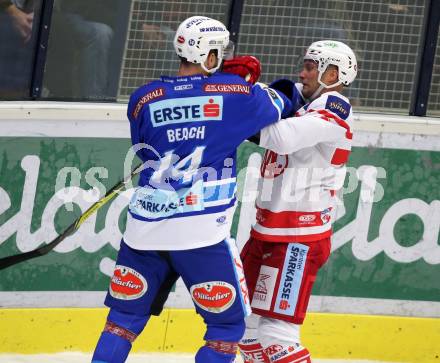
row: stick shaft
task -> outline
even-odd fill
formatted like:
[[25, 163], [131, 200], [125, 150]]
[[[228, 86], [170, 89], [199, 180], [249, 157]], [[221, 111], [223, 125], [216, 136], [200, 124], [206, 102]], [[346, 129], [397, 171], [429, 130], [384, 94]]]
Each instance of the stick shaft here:
[[136, 175], [142, 170], [142, 164], [139, 164], [131, 173], [131, 174], [120, 181], [107, 192], [104, 197], [103, 197], [91, 206], [59, 235], [54, 240], [31, 251], [1, 258], [0, 259], [0, 270], [31, 259], [37, 257], [45, 255], [51, 251], [66, 238], [77, 231], [84, 222], [99, 209], [110, 201], [116, 195], [124, 189], [126, 184]]

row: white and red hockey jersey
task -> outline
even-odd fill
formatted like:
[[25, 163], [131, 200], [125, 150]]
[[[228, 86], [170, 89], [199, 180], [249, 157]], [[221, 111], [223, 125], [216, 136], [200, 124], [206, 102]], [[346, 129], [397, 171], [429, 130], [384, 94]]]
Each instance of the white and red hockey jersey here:
[[259, 194], [256, 201], [257, 213], [257, 221], [251, 232], [251, 236], [264, 241], [277, 242], [308, 242], [322, 239], [331, 236], [332, 217], [335, 207], [335, 192], [343, 186], [346, 171], [345, 164], [351, 151], [353, 114], [349, 100], [337, 92], [333, 91], [325, 93], [299, 110], [294, 117], [282, 120], [261, 130], [260, 146], [267, 149], [261, 166], [261, 177], [259, 181]]

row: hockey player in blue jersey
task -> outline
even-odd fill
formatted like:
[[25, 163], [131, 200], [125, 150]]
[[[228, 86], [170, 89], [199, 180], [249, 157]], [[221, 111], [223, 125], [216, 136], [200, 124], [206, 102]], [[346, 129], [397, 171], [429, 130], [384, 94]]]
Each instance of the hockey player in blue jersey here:
[[126, 227], [105, 303], [111, 310], [93, 356], [93, 363], [117, 363], [125, 361], [133, 342], [143, 329], [151, 315], [159, 315], [175, 281], [181, 277], [191, 295], [196, 309], [206, 324], [205, 344], [198, 351], [194, 360], [198, 363], [223, 363], [235, 361], [237, 345], [245, 330], [244, 318], [250, 313], [249, 301], [240, 258], [234, 242], [229, 237], [236, 199], [236, 150], [240, 143], [266, 126], [291, 113], [292, 105], [288, 98], [274, 90], [247, 82], [239, 76], [217, 72], [220, 67], [229, 43], [229, 33], [221, 22], [206, 17], [196, 16], [186, 20], [179, 26], [174, 39], [175, 49], [181, 61], [177, 77], [165, 77], [141, 87], [132, 94], [128, 107], [132, 141], [139, 157], [145, 162], [138, 186], [130, 203]]

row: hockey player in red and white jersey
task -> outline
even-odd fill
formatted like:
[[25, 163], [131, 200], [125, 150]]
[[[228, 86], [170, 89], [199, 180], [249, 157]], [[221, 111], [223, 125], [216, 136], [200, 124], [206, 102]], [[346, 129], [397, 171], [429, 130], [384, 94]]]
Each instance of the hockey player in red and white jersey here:
[[343, 88], [353, 82], [357, 74], [357, 61], [354, 53], [346, 44], [336, 41], [325, 40], [312, 43], [305, 54], [303, 68], [299, 75], [302, 85], [302, 94], [309, 102], [295, 113], [295, 117], [284, 119], [261, 130], [260, 145], [267, 149], [262, 162], [257, 201], [257, 220], [251, 231], [251, 237], [242, 250], [241, 256], [251, 298], [252, 315], [248, 319], [246, 332], [240, 344], [240, 349], [245, 362], [311, 363], [310, 352], [301, 344], [299, 329], [304, 320], [312, 288], [318, 271], [329, 257], [331, 246], [332, 222], [336, 201], [335, 192], [342, 187], [345, 176], [345, 166], [351, 150], [353, 113], [349, 100], [341, 94]]

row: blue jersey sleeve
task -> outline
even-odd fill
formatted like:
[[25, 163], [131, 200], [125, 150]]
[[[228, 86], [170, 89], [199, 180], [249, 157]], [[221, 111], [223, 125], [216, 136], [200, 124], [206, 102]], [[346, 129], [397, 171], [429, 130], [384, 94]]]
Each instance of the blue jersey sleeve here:
[[[160, 82], [154, 81], [137, 89], [131, 96], [128, 105], [127, 112], [127, 116], [130, 122], [131, 139], [132, 145], [136, 145], [140, 143], [146, 143], [148, 142], [147, 138], [149, 134], [148, 130], [150, 121], [149, 120], [148, 113], [145, 113], [148, 109], [147, 105], [166, 96], [166, 90]], [[136, 152], [141, 159], [145, 160], [145, 150], [142, 149]]]
[[127, 109], [127, 118], [128, 118], [130, 122], [130, 126], [131, 136], [132, 145], [137, 145], [140, 141], [140, 135], [139, 128], [141, 122], [141, 118], [135, 117], [134, 114], [134, 110], [136, 106], [136, 105], [139, 101], [139, 96], [135, 93], [133, 93], [130, 97], [130, 98]]
[[244, 82], [249, 88], [248, 94], [235, 95], [231, 97], [225, 96], [225, 120], [234, 120], [234, 126], [232, 129], [237, 138], [242, 140], [246, 139], [255, 134], [263, 128], [281, 119], [284, 115], [292, 113], [292, 103], [284, 94], [268, 87], [258, 84], [252, 86], [248, 83]]
[[305, 105], [305, 100], [301, 92], [298, 88], [299, 86], [290, 80], [286, 79], [280, 79], [270, 83], [269, 87], [274, 89], [278, 91], [283, 95], [288, 98], [291, 102], [291, 110], [285, 109], [281, 118], [285, 118], [294, 116], [295, 112]]

